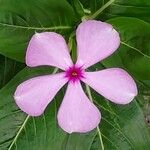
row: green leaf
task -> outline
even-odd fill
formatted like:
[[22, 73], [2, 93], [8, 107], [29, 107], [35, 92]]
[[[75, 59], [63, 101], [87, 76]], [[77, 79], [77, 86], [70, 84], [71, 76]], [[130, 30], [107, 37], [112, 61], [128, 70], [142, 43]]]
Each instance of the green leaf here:
[[72, 26], [74, 17], [74, 13], [71, 6], [64, 0], [59, 1], [53, 0], [31, 0], [29, 1], [7, 0], [5, 1], [0, 1], [0, 53], [6, 56], [20, 61], [24, 61], [24, 54], [28, 43], [32, 35], [36, 32], [53, 31], [66, 33]]
[[[92, 94], [94, 102], [101, 111], [102, 117], [101, 123], [100, 123], [99, 127], [101, 132], [100, 132], [102, 139], [104, 149], [117, 150], [122, 150], [120, 149], [127, 150], [139, 150], [143, 149], [145, 150], [149, 150], [150, 144], [150, 135], [147, 127], [145, 124], [144, 116], [143, 113], [138, 104], [135, 100], [131, 103], [127, 105], [123, 106], [124, 105], [116, 105], [112, 103], [101, 97], [93, 91]], [[91, 150], [97, 150], [102, 145], [99, 136], [97, 135], [95, 139], [91, 148]]]
[[24, 64], [17, 62], [1, 55], [0, 56], [0, 88], [2, 88], [12, 77], [16, 75], [16, 73], [20, 71], [24, 66]]
[[118, 17], [118, 18], [111, 19], [107, 21], [109, 23], [113, 25], [120, 34], [121, 38], [121, 43], [120, 47], [113, 55], [106, 59], [101, 63], [107, 67], [121, 67], [125, 69], [137, 79], [140, 80], [149, 80], [150, 78], [150, 45], [149, 41], [150, 33], [150, 24], [135, 18], [122, 17]]
[[[150, 1], [148, 0], [133, 0], [135, 1], [131, 0], [116, 0], [110, 5], [111, 6], [107, 8], [100, 17], [101, 18], [103, 18], [105, 20], [109, 18], [117, 17], [121, 16], [128, 17], [133, 17], [137, 18], [150, 22], [150, 17], [149, 19], [150, 13]], [[110, 0], [105, 0], [105, 3], [109, 1]]]
[[29, 117], [18, 108], [15, 103], [13, 98], [13, 94], [15, 90], [17, 85], [18, 85], [25, 80], [30, 78], [33, 76], [37, 76], [41, 74], [48, 74], [52, 73], [52, 69], [49, 67], [45, 68], [38, 68], [32, 69], [26, 68], [16, 75], [4, 88], [0, 90], [0, 138], [0, 150], [7, 150], [5, 149], [11, 150], [16, 149], [20, 150], [24, 149], [31, 150], [50, 150], [48, 149], [55, 150], [76, 150], [74, 149], [83, 150], [89, 150], [91, 146], [92, 142], [95, 137], [96, 132], [94, 131], [84, 134], [68, 134], [63, 131], [58, 126], [56, 117], [58, 109], [64, 94], [64, 90], [60, 91], [53, 101], [50, 103], [45, 112], [42, 116], [38, 117]]

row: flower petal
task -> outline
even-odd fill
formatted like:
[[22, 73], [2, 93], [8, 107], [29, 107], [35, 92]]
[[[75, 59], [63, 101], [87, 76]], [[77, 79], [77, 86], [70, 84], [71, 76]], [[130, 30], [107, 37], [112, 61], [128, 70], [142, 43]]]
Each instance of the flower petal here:
[[94, 20], [90, 20], [88, 21], [82, 22], [78, 27], [76, 32], [77, 40], [77, 48], [78, 52], [77, 65], [82, 66], [85, 68], [87, 68], [96, 63], [107, 57], [113, 53], [119, 47], [120, 43], [120, 38], [118, 33], [110, 24], [103, 22]]
[[68, 85], [67, 90], [61, 105], [59, 109], [57, 119], [58, 117], [58, 122], [61, 128], [67, 132], [69, 133], [76, 132], [87, 132], [92, 130], [97, 127], [100, 121], [101, 116], [99, 111], [96, 107], [87, 97], [83, 91], [80, 82], [78, 82], [72, 83], [71, 81]]
[[111, 101], [118, 104], [126, 104], [132, 101], [137, 94], [137, 87], [134, 81], [130, 75], [125, 71], [123, 69], [117, 68], [109, 68], [111, 69], [107, 69], [95, 72], [87, 72], [85, 73], [85, 77], [82, 81], [84, 82], [90, 86], [99, 93]]
[[56, 94], [60, 89], [67, 81], [65, 77], [64, 79], [64, 73], [58, 73], [60, 74], [51, 75], [47, 75], [43, 76], [35, 77], [24, 82], [18, 86], [15, 92], [14, 96], [16, 103], [22, 111], [23, 111], [32, 116], [37, 116], [41, 115], [44, 111], [47, 105], [49, 104]]
[[63, 37], [60, 35], [56, 33], [52, 32], [45, 32], [41, 33], [36, 33], [31, 39], [28, 46], [26, 54], [26, 64], [31, 67], [39, 66], [44, 65], [48, 65], [57, 67], [63, 69], [61, 70], [65, 70], [67, 67], [72, 65], [72, 62], [67, 45]]

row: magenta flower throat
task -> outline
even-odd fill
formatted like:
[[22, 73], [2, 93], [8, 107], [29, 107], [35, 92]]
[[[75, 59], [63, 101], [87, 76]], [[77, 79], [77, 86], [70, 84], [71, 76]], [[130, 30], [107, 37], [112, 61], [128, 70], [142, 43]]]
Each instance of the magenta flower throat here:
[[97, 107], [92, 103], [84, 92], [80, 82], [83, 82], [88, 85], [96, 91], [107, 99], [114, 103], [119, 104], [127, 104], [131, 102], [137, 94], [137, 87], [133, 79], [127, 72], [120, 68], [111, 68], [93, 72], [86, 71], [86, 69], [109, 56], [116, 51], [120, 44], [120, 38], [118, 32], [109, 24], [104, 22], [93, 20], [81, 22], [76, 31], [77, 51], [77, 60], [74, 65], [70, 56], [68, 47], [63, 37], [59, 34], [53, 32], [49, 32], [37, 33], [32, 37], [29, 43], [26, 53], [26, 62], [27, 66], [31, 67], [42, 66], [46, 65], [56, 67], [64, 71], [60, 73], [40, 76], [32, 78], [20, 84], [17, 88], [15, 92], [14, 97], [16, 103], [20, 109], [26, 113], [31, 116], [38, 116], [42, 114], [48, 105], [53, 99], [59, 90], [67, 83], [67, 89], [57, 114], [57, 118], [59, 126], [65, 131], [69, 133], [76, 132], [80, 132], [82, 133], [90, 131], [97, 127], [101, 119], [101, 114]]
[[83, 77], [84, 79], [84, 72], [82, 68], [83, 67], [79, 67], [74, 65], [71, 67], [70, 66], [68, 70], [66, 70], [66, 75], [64, 76], [68, 78], [68, 81], [72, 81], [73, 82], [81, 80]]

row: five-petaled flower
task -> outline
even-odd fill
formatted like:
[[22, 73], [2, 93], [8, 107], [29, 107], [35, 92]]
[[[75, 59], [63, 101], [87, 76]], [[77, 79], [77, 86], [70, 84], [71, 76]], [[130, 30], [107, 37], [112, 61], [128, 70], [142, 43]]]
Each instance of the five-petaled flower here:
[[51, 32], [36, 33], [32, 38], [29, 43], [26, 54], [26, 64], [31, 67], [46, 65], [57, 67], [65, 72], [58, 73], [51, 75], [46, 75], [35, 77], [24, 82], [18, 86], [14, 95], [15, 100], [20, 109], [28, 114], [32, 116], [38, 116], [42, 114], [47, 106], [52, 100], [58, 91], [67, 83], [68, 83], [67, 89], [64, 97], [59, 109], [57, 117], [59, 126], [64, 130], [69, 133], [76, 132], [87, 132], [95, 128], [99, 123], [101, 118], [101, 114], [97, 108], [88, 98], [84, 92], [81, 85], [80, 81], [84, 82], [91, 87], [100, 94], [109, 100], [115, 103], [120, 104], [126, 104], [132, 101], [137, 94], [137, 88], [135, 83], [131, 76], [127, 72], [122, 69], [118, 68], [113, 68], [92, 72], [87, 72], [86, 69], [91, 66], [107, 57], [117, 50], [120, 44], [120, 38], [118, 33], [110, 24], [99, 21], [93, 20], [81, 22], [76, 31], [77, 51], [77, 60], [75, 64], [72, 62], [67, 45], [63, 37], [57, 33]]

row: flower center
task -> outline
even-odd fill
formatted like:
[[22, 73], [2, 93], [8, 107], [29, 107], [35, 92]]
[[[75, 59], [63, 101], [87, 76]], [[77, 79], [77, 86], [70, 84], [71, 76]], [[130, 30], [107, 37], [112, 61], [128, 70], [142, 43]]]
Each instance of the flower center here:
[[71, 81], [75, 82], [76, 81], [81, 80], [81, 78], [84, 78], [84, 69], [83, 71], [82, 67], [78, 67], [74, 65], [74, 66], [68, 68], [65, 73], [66, 73], [65, 77], [67, 77], [69, 81]]
[[72, 76], [77, 76], [78, 75], [77, 72], [72, 72]]

